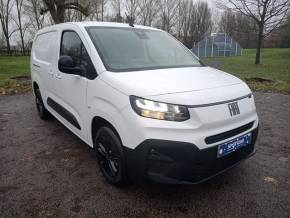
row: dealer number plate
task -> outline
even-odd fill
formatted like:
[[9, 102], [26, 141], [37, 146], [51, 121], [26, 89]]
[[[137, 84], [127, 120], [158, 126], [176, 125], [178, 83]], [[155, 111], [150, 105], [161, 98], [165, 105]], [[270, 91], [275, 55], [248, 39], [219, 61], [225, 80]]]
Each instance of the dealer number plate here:
[[241, 136], [230, 141], [224, 143], [218, 146], [218, 150], [217, 155], [218, 157], [222, 157], [227, 155], [241, 148], [249, 145], [250, 144], [251, 144], [252, 137], [252, 133], [248, 133], [248, 134]]

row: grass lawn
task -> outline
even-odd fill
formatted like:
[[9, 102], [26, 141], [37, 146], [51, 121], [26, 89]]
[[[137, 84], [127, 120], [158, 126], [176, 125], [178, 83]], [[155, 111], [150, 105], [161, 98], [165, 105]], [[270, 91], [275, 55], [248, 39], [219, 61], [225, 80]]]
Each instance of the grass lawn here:
[[[208, 58], [202, 59], [206, 64], [217, 67], [220, 69], [233, 74], [239, 77], [247, 82], [253, 90], [272, 91], [277, 92], [290, 93], [290, 48], [283, 49], [277, 48], [273, 49], [262, 49], [261, 65], [254, 65], [255, 55], [255, 49], [245, 49], [242, 56], [236, 57], [220, 57]], [[29, 57], [15, 56], [0, 56], [0, 94], [15, 93], [30, 89], [30, 84], [26, 82], [24, 85], [22, 80], [11, 79], [16, 76], [29, 76], [30, 74]], [[267, 80], [260, 80], [265, 79]]]
[[[247, 82], [253, 90], [273, 91], [286, 93], [290, 93], [290, 48], [276, 48], [272, 49], [262, 49], [261, 58], [261, 65], [254, 65], [255, 57], [255, 49], [248, 49], [244, 50], [243, 55], [236, 57], [220, 57], [206, 58], [202, 60], [208, 65], [216, 66], [220, 69], [229, 73], [233, 74]], [[263, 81], [261, 79], [267, 79]]]
[[0, 94], [16, 93], [28, 90], [30, 90], [30, 84], [19, 79], [11, 79], [14, 77], [25, 76], [29, 76], [30, 74], [30, 68], [29, 63], [30, 57], [28, 56], [0, 56]]

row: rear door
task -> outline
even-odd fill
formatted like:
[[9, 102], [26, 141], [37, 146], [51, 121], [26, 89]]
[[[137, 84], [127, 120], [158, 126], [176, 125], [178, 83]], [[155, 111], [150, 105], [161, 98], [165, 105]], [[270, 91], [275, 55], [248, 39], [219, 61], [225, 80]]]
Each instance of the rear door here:
[[75, 31], [71, 30], [64, 30], [61, 35], [60, 48], [58, 57], [65, 56], [71, 56], [74, 62], [74, 65], [79, 67], [83, 70], [79, 75], [69, 74], [60, 71], [57, 64], [54, 70], [55, 72], [54, 76], [53, 89], [54, 93], [52, 98], [48, 99], [48, 105], [55, 111], [56, 111], [62, 121], [66, 123], [75, 132], [81, 136], [85, 136], [85, 123], [87, 111], [86, 93], [88, 80], [88, 75], [97, 74], [89, 56], [89, 54], [80, 36], [80, 34]]
[[38, 82], [40, 87], [41, 94], [44, 101], [44, 103], [46, 98], [51, 95], [50, 93], [52, 88], [53, 78], [53, 72], [54, 64], [57, 60], [56, 42], [57, 35], [57, 31], [50, 31], [43, 33], [39, 34], [34, 41], [33, 45], [32, 54], [31, 53], [32, 59], [32, 64], [31, 68], [32, 70], [32, 75], [37, 77], [33, 79]]

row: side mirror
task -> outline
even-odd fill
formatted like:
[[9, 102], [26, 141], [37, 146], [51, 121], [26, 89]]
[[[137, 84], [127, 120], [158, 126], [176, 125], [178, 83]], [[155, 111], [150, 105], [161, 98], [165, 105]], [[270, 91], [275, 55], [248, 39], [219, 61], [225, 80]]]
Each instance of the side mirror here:
[[61, 56], [59, 59], [58, 63], [58, 67], [61, 72], [69, 74], [73, 74], [80, 75], [82, 72], [81, 68], [77, 66], [75, 66], [75, 64], [71, 56]]

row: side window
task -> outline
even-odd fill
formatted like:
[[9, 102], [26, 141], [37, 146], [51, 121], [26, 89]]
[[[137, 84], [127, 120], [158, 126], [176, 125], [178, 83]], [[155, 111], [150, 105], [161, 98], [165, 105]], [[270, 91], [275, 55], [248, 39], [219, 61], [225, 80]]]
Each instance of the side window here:
[[71, 56], [75, 64], [75, 66], [79, 66], [83, 71], [83, 75], [89, 79], [94, 79], [97, 75], [97, 73], [89, 56], [89, 55], [77, 33], [72, 31], [67, 31], [63, 32], [61, 44], [60, 56]]
[[55, 32], [49, 32], [45, 33], [38, 35], [33, 43], [33, 49], [36, 60], [37, 59], [41, 61], [46, 61], [44, 62], [50, 63], [55, 56], [55, 49], [54, 45], [56, 34]]

